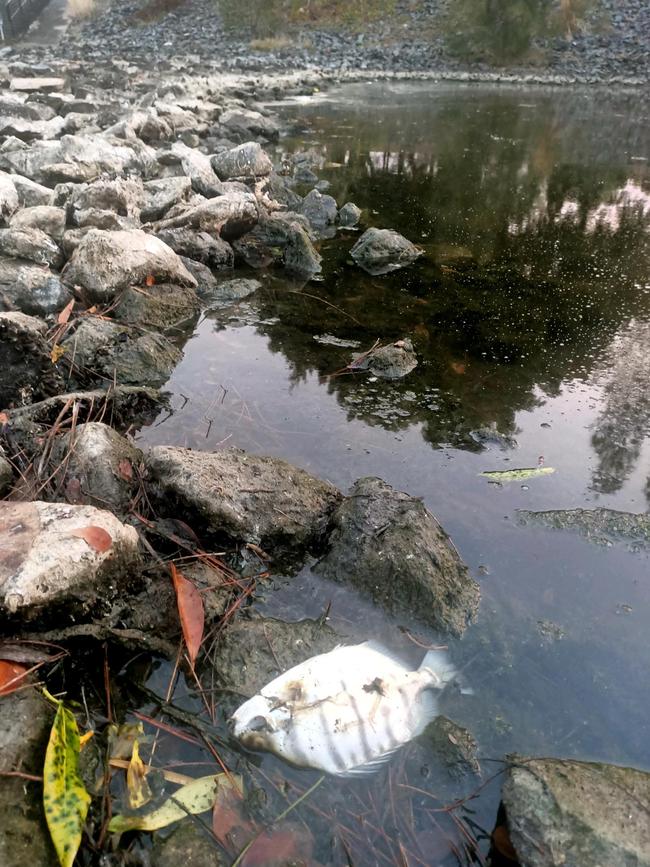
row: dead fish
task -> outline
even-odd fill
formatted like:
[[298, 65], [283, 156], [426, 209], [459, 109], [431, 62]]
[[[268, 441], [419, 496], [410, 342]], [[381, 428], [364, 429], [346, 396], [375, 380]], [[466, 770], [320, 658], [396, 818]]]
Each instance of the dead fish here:
[[239, 707], [229, 721], [233, 734], [245, 748], [270, 752], [299, 767], [318, 769], [337, 776], [363, 775], [378, 770], [398, 749], [421, 733], [438, 714], [437, 692], [457, 677], [446, 654], [437, 650], [428, 651], [417, 671], [411, 669], [374, 641], [353, 646], [340, 646], [330, 652], [313, 657], [292, 668], [269, 683], [259, 693]]

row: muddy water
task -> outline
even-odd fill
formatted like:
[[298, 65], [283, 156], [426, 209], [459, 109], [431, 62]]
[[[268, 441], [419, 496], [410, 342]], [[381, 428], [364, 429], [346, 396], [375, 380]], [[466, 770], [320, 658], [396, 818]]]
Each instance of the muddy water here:
[[[364, 209], [364, 224], [397, 229], [424, 248], [427, 255], [410, 269], [380, 279], [366, 276], [348, 261], [353, 231], [323, 242], [324, 280], [301, 287], [275, 274], [261, 274], [264, 287], [253, 298], [204, 317], [185, 349], [184, 359], [168, 383], [174, 412], [140, 434], [143, 441], [209, 449], [233, 445], [286, 458], [346, 489], [358, 476], [376, 475], [422, 499], [444, 525], [482, 588], [480, 620], [452, 650], [475, 692], [445, 710], [477, 737], [486, 775], [510, 751], [597, 759], [650, 768], [650, 697], [647, 686], [650, 592], [647, 551], [624, 542], [596, 543], [577, 534], [521, 524], [517, 511], [601, 507], [638, 512], [648, 510], [650, 462], [650, 235], [649, 106], [636, 94], [382, 84], [344, 88], [281, 108], [297, 131], [280, 145], [285, 154], [306, 147], [339, 203], [351, 199]], [[307, 571], [295, 579], [278, 579], [258, 605], [288, 620], [320, 613], [330, 600], [332, 623], [355, 639], [378, 635], [393, 645], [408, 644], [399, 628], [412, 623], [410, 612], [391, 622], [355, 596], [315, 579]], [[388, 383], [340, 372], [357, 351], [407, 336], [413, 339], [420, 365], [402, 381]], [[540, 466], [554, 467], [554, 474], [498, 486], [488, 482], [481, 471]], [[477, 803], [481, 822], [489, 828], [498, 802], [498, 786], [488, 786]], [[454, 853], [431, 842], [424, 863], [454, 863]], [[323, 862], [348, 864], [344, 851], [331, 844], [318, 853]], [[319, 796], [326, 803], [339, 804], [341, 783], [329, 783]], [[353, 863], [386, 863], [360, 843]]]

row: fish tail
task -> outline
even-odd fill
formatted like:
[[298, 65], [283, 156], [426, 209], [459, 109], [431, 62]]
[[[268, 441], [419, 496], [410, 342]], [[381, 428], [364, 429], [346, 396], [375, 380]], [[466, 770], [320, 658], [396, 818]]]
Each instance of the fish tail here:
[[430, 649], [425, 655], [419, 667], [420, 671], [425, 670], [429, 671], [434, 677], [434, 688], [443, 689], [452, 683], [458, 683], [462, 694], [473, 694], [473, 690], [469, 687], [462, 683], [460, 672], [454, 666], [447, 652], [435, 649]]

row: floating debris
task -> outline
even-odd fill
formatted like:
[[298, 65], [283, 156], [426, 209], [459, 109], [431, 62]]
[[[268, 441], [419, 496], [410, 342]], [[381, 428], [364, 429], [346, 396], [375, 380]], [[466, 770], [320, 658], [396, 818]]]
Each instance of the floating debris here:
[[519, 481], [545, 475], [553, 474], [556, 470], [551, 467], [535, 467], [533, 468], [520, 468], [502, 471], [497, 470], [480, 472], [480, 476], [487, 478], [489, 481], [501, 484], [514, 481]]

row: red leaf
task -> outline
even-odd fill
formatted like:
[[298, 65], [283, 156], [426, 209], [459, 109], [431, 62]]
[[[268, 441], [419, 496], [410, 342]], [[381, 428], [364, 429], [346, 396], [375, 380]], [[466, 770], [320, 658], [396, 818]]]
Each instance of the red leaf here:
[[59, 314], [57, 318], [57, 324], [62, 325], [67, 324], [68, 321], [73, 309], [75, 301], [72, 298], [69, 303], [65, 307]]
[[5, 412], [0, 412], [0, 424], [4, 426], [5, 425], [9, 422], [9, 417], [7, 413]]
[[203, 637], [204, 623], [205, 619], [203, 602], [200, 594], [194, 584], [183, 576], [172, 563], [170, 567], [173, 584], [176, 595], [183, 635], [191, 664], [193, 667], [199, 651]]
[[28, 670], [25, 666], [5, 660], [0, 660], [0, 696], [7, 695], [19, 687], [22, 683]]
[[155, 277], [152, 275], [147, 275], [146, 278], [146, 286], [149, 287], [155, 285]]
[[118, 475], [125, 481], [129, 482], [133, 480], [133, 468], [131, 462], [125, 458], [120, 460], [118, 464]]
[[110, 549], [113, 541], [111, 536], [104, 528], [97, 526], [89, 526], [71, 531], [71, 535], [81, 538], [92, 548], [98, 553], [103, 553]]

